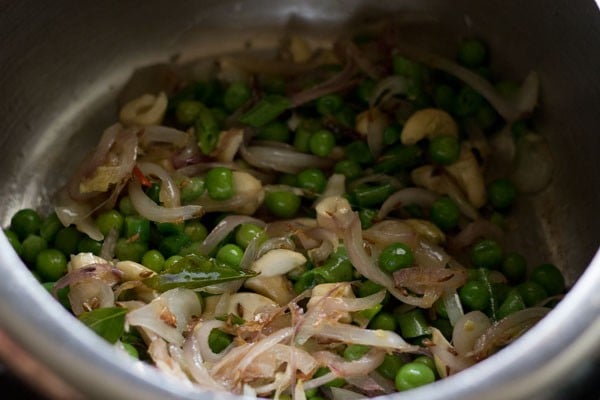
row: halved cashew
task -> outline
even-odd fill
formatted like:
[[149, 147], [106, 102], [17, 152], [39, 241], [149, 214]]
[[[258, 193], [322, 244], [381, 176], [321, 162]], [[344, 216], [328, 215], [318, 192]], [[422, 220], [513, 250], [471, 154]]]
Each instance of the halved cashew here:
[[115, 266], [118, 269], [123, 273], [122, 278], [123, 281], [134, 281], [143, 279], [147, 278], [156, 274], [155, 272], [139, 263], [131, 261], [118, 261]]
[[452, 117], [444, 110], [432, 108], [427, 108], [418, 111], [411, 115], [405, 124], [401, 133], [401, 142], [405, 145], [411, 145], [416, 143], [426, 137], [430, 138], [435, 136], [444, 135], [458, 136], [458, 126]]
[[227, 314], [234, 314], [246, 320], [252, 320], [257, 312], [271, 308], [277, 307], [276, 303], [270, 299], [257, 293], [240, 292], [240, 293], [231, 294], [228, 299], [222, 299], [222, 295], [205, 297], [204, 302], [204, 309], [202, 317], [205, 321], [221, 315], [215, 315], [215, 311], [218, 303], [223, 300], [227, 301], [225, 312]]
[[274, 301], [280, 305], [284, 305], [290, 302], [295, 296], [291, 283], [286, 276], [282, 275], [274, 276], [260, 276], [259, 276], [246, 280], [243, 287], [254, 291]]
[[376, 107], [372, 107], [360, 113], [356, 116], [355, 129], [360, 134], [364, 137], [368, 136], [369, 132], [373, 131], [376, 123], [382, 126], [376, 128], [383, 129], [389, 125], [389, 120], [386, 114], [382, 112]]
[[162, 92], [157, 95], [145, 94], [135, 99], [130, 101], [123, 106], [120, 111], [119, 118], [120, 122], [127, 126], [139, 126], [160, 125], [164, 117], [167, 107], [168, 100], [166, 94]]
[[67, 267], [69, 272], [80, 269], [92, 264], [108, 264], [108, 261], [100, 257], [96, 256], [90, 252], [82, 252], [75, 255], [71, 255], [70, 260]]
[[233, 171], [233, 181], [236, 195], [244, 199], [244, 204], [239, 208], [235, 210], [241, 214], [250, 215], [254, 213], [262, 203], [264, 198], [264, 190], [260, 181], [250, 174], [246, 172], [238, 171]]
[[475, 220], [479, 216], [477, 211], [469, 202], [458, 186], [444, 173], [439, 173], [433, 165], [426, 165], [414, 169], [411, 173], [411, 178], [415, 185], [422, 187], [439, 194], [447, 195], [455, 201], [462, 213], [471, 219]]
[[483, 206], [486, 202], [486, 190], [482, 171], [477, 160], [472, 151], [469, 143], [462, 143], [459, 159], [455, 162], [444, 167], [447, 173], [454, 178], [467, 197], [469, 201], [474, 207], [479, 208]]
[[[316, 285], [312, 290], [312, 294], [307, 306], [308, 309], [318, 305], [325, 296], [329, 297], [348, 298], [356, 298], [349, 282], [341, 282], [339, 283], [329, 283]], [[339, 322], [348, 323], [352, 321], [352, 318], [349, 312], [343, 312]]]
[[236, 155], [241, 144], [242, 145], [244, 133], [242, 129], [237, 128], [233, 128], [220, 133], [218, 143], [215, 149], [210, 155], [213, 156], [220, 162], [232, 162]]
[[445, 235], [436, 225], [429, 221], [420, 219], [408, 219], [403, 221], [410, 226], [415, 232], [426, 239], [435, 244], [439, 244], [445, 242]]
[[264, 277], [268, 277], [282, 275], [292, 270], [305, 264], [306, 262], [306, 257], [300, 253], [292, 250], [284, 249], [274, 249], [267, 252], [253, 263], [251, 269], [256, 272], [260, 273], [260, 276]]

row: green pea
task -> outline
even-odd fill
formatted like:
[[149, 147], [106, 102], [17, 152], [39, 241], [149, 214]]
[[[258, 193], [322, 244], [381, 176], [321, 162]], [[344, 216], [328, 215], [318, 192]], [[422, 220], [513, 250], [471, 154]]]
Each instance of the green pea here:
[[215, 353], [220, 353], [228, 347], [233, 341], [233, 336], [226, 333], [219, 329], [215, 328], [210, 333], [208, 339], [208, 343], [211, 350]]
[[363, 356], [370, 350], [370, 346], [357, 344], [350, 344], [344, 349], [343, 356], [346, 360], [351, 361], [359, 360]]
[[358, 141], [352, 142], [346, 146], [345, 151], [346, 157], [350, 160], [354, 161], [362, 165], [369, 164], [373, 162], [374, 158], [367, 144], [363, 141]]
[[403, 56], [398, 55], [394, 55], [392, 60], [393, 64], [393, 73], [397, 75], [403, 76], [411, 79], [420, 83], [424, 76], [424, 67], [420, 64]]
[[169, 269], [176, 263], [180, 260], [183, 259], [183, 256], [179, 255], [173, 255], [165, 260], [163, 267], [164, 270], [168, 270]]
[[376, 315], [372, 319], [369, 324], [369, 329], [375, 329], [391, 331], [396, 331], [396, 322], [394, 317], [392, 314], [385, 312], [381, 312]]
[[316, 99], [316, 108], [318, 113], [325, 116], [332, 115], [336, 113], [343, 105], [343, 101], [342, 97], [338, 94], [329, 94]]
[[459, 158], [460, 150], [460, 144], [457, 137], [450, 135], [440, 135], [432, 138], [429, 143], [429, 155], [432, 161], [435, 163], [443, 165], [448, 165], [453, 163]]
[[362, 230], [367, 229], [373, 226], [375, 218], [377, 217], [378, 211], [379, 210], [367, 208], [363, 208], [359, 210], [359, 217], [361, 224]]
[[501, 319], [513, 313], [525, 309], [525, 304], [520, 294], [519, 295], [519, 290], [515, 288], [510, 290], [507, 295], [505, 299], [498, 310], [497, 314], [497, 318]]
[[280, 191], [273, 191], [267, 192], [265, 199], [265, 203], [270, 212], [277, 217], [286, 219], [291, 218], [296, 215], [300, 207], [301, 201], [300, 197], [291, 191], [282, 190]]
[[38, 235], [31, 234], [22, 241], [22, 252], [21, 256], [25, 262], [26, 262], [30, 265], [35, 265], [36, 260], [37, 256], [40, 252], [48, 247], [46, 240]]
[[496, 269], [501, 265], [503, 258], [503, 251], [501, 246], [496, 241], [489, 239], [485, 239], [476, 243], [471, 250], [470, 253], [471, 262], [475, 267], [480, 268]]
[[488, 54], [487, 46], [480, 40], [476, 38], [468, 38], [461, 41], [458, 48], [457, 56], [459, 63], [468, 68], [474, 68], [482, 66], [487, 62]]
[[394, 380], [397, 374], [400, 369], [405, 363], [404, 359], [400, 356], [395, 354], [386, 354], [383, 361], [377, 369], [377, 371], [385, 378], [390, 380]]
[[173, 255], [179, 254], [182, 249], [191, 242], [189, 237], [184, 234], [177, 234], [175, 235], [167, 236], [163, 238], [159, 245], [158, 249], [165, 257], [169, 257]]
[[336, 142], [333, 133], [328, 130], [319, 130], [311, 135], [309, 139], [309, 148], [312, 153], [316, 155], [321, 157], [325, 157], [329, 155], [335, 146]]
[[165, 257], [157, 250], [154, 249], [146, 251], [142, 257], [141, 263], [146, 267], [157, 273], [159, 273], [163, 270], [165, 262]]
[[470, 87], [464, 86], [459, 92], [456, 101], [454, 109], [455, 114], [460, 117], [466, 117], [475, 114], [479, 107], [483, 105], [484, 101], [480, 94]]
[[155, 223], [156, 227], [159, 233], [165, 236], [183, 234], [185, 229], [185, 224], [180, 222], [163, 222], [161, 223]]
[[[333, 380], [323, 385], [323, 386], [328, 387], [340, 387], [344, 386], [346, 382], [343, 378], [337, 378]], [[315, 372], [314, 377], [319, 377], [327, 374], [331, 372], [330, 368], [325, 367], [321, 367]]]
[[502, 265], [501, 271], [508, 280], [512, 282], [518, 282], [522, 281], [525, 277], [527, 272], [526, 260], [521, 254], [514, 252], [510, 252], [505, 255]]
[[359, 311], [358, 314], [362, 319], [369, 321], [373, 319], [381, 310], [383, 308], [382, 304], [376, 304], [375, 306], [365, 309]]
[[135, 359], [139, 359], [139, 354], [136, 348], [132, 345], [128, 343], [121, 343], [125, 352]]
[[436, 86], [433, 94], [434, 100], [435, 105], [440, 108], [446, 110], [444, 111], [452, 112], [455, 106], [456, 98], [456, 92], [452, 87], [448, 85], [442, 84], [443, 85]]
[[61, 251], [54, 249], [44, 249], [39, 252], [36, 258], [35, 270], [43, 280], [51, 281], [55, 281], [61, 278], [67, 271], [67, 261], [65, 256]]
[[4, 229], [4, 233], [6, 236], [9, 242], [15, 251], [18, 255], [21, 255], [23, 250], [21, 242], [20, 242], [17, 234], [13, 231], [8, 229]]
[[207, 237], [208, 233], [207, 229], [200, 221], [196, 220], [189, 220], [185, 222], [184, 230], [184, 234], [189, 237], [192, 242], [201, 242]]
[[529, 281], [521, 284], [517, 286], [517, 289], [527, 307], [532, 307], [537, 305], [548, 297], [546, 290], [539, 284], [533, 281]]
[[312, 400], [316, 397], [318, 398], [320, 396], [316, 396], [318, 395], [318, 388], [310, 388], [312, 389], [305, 390], [305, 394], [306, 398]]
[[322, 193], [325, 188], [327, 183], [327, 179], [323, 171], [319, 169], [313, 168], [308, 169], [304, 170], [298, 174], [298, 187], [311, 191], [315, 193]]
[[412, 362], [404, 365], [400, 368], [395, 378], [395, 386], [398, 391], [405, 391], [431, 383], [435, 381], [435, 375], [432, 369], [422, 363], [416, 363]]
[[447, 232], [457, 226], [460, 216], [460, 211], [457, 204], [451, 198], [443, 196], [435, 200], [431, 207], [430, 216], [431, 221], [441, 229]]
[[126, 216], [124, 219], [124, 224], [123, 233], [125, 238], [133, 240], [139, 240], [145, 242], [150, 239], [150, 221], [144, 217], [138, 216]]
[[55, 237], [54, 243], [54, 247], [59, 250], [68, 255], [76, 253], [79, 241], [83, 236], [75, 227], [71, 226], [59, 230]]
[[182, 100], [177, 106], [175, 112], [175, 116], [178, 123], [185, 126], [189, 126], [193, 124], [196, 119], [198, 118], [200, 111], [203, 106], [201, 102], [192, 100]]
[[198, 199], [205, 191], [205, 183], [202, 177], [197, 176], [183, 179], [179, 184], [180, 188], [180, 194], [181, 202], [185, 204], [191, 203]]
[[384, 290], [384, 287], [372, 281], [368, 280], [365, 281], [360, 283], [357, 290], [358, 297], [366, 297], [374, 294], [380, 292], [378, 291]]
[[312, 135], [312, 132], [304, 128], [299, 127], [295, 133], [293, 145], [295, 149], [301, 152], [310, 152], [310, 147], [309, 143]]
[[85, 235], [77, 244], [77, 252], [80, 253], [82, 252], [91, 253], [97, 256], [100, 254], [103, 245], [102, 241], [97, 241]]
[[145, 194], [156, 203], [160, 205], [160, 195], [159, 195], [161, 187], [159, 183], [155, 182], [153, 182], [150, 187], [145, 190]]
[[130, 241], [125, 238], [119, 238], [115, 246], [115, 255], [117, 259], [122, 260], [127, 260], [136, 262], [140, 262], [143, 256], [148, 249], [148, 247], [146, 243], [138, 240], [134, 241]]
[[414, 264], [414, 256], [411, 248], [407, 245], [403, 243], [393, 243], [384, 248], [379, 257], [379, 265], [382, 270], [391, 273], [403, 268], [409, 267]]
[[434, 309], [436, 313], [436, 315], [442, 318], [448, 318], [448, 316], [444, 300], [441, 298], [437, 300], [436, 300], [433, 306]]
[[271, 122], [270, 122], [264, 126], [258, 131], [257, 138], [263, 140], [275, 141], [287, 143], [290, 142], [291, 137], [291, 133], [285, 123], [281, 121], [276, 120]]
[[416, 308], [402, 314], [396, 314], [396, 321], [404, 338], [415, 338], [430, 334], [427, 321], [423, 312], [421, 309]]
[[262, 242], [268, 238], [264, 230], [260, 227], [254, 224], [250, 223], [244, 223], [239, 226], [236, 231], [235, 236], [235, 241], [241, 248], [245, 249], [250, 243], [252, 241], [256, 239]]
[[497, 179], [490, 183], [487, 189], [488, 198], [493, 207], [502, 210], [510, 207], [513, 203], [517, 195], [517, 191], [515, 186], [510, 180], [506, 179]]
[[436, 368], [434, 360], [430, 357], [426, 356], [418, 356], [411, 362], [416, 363], [420, 363], [425, 365], [431, 369], [434, 373], [435, 375]]
[[217, 261], [221, 262], [230, 266], [238, 268], [243, 258], [244, 252], [240, 247], [234, 244], [224, 244], [218, 251], [215, 257]]
[[129, 196], [124, 196], [119, 200], [118, 207], [118, 208], [122, 215], [126, 216], [130, 216], [138, 214], [137, 213]]
[[114, 210], [109, 210], [102, 213], [97, 217], [95, 222], [97, 227], [103, 235], [107, 236], [113, 228], [117, 232], [121, 232], [124, 222], [124, 218], [122, 214], [118, 211], [113, 209]]
[[354, 127], [355, 122], [356, 118], [356, 113], [351, 107], [347, 106], [343, 106], [340, 110], [335, 113], [335, 118], [340, 125], [350, 128]]
[[471, 310], [484, 310], [490, 305], [490, 294], [488, 289], [484, 282], [475, 280], [471, 281], [468, 281], [464, 286], [459, 289], [459, 296], [462, 303], [464, 305]]
[[548, 294], [552, 296], [560, 294], [565, 291], [565, 280], [563, 275], [557, 267], [551, 264], [542, 264], [533, 269], [531, 276], [531, 280], [538, 283], [545, 289]]
[[304, 272], [294, 284], [294, 289], [295, 293], [299, 294], [303, 292], [308, 289], [310, 289], [319, 284], [324, 283], [324, 281], [321, 276], [314, 273], [314, 270], [309, 270]]
[[360, 165], [355, 161], [344, 159], [336, 163], [334, 167], [334, 172], [339, 174], [343, 174], [348, 180], [353, 179], [361, 175], [362, 169]]
[[235, 194], [235, 190], [233, 180], [233, 174], [230, 169], [223, 167], [217, 167], [208, 171], [205, 178], [206, 180], [206, 187], [209, 195], [212, 199], [219, 200], [226, 200], [231, 198]]
[[354, 269], [348, 258], [346, 250], [343, 246], [340, 246], [335, 253], [330, 256], [323, 265], [320, 266], [311, 270], [312, 273], [320, 283], [333, 283], [345, 281], [350, 281], [354, 279]]
[[228, 111], [232, 112], [236, 110], [240, 107], [244, 105], [250, 98], [252, 93], [249, 85], [244, 82], [234, 82], [228, 86], [224, 93], [223, 98], [223, 103], [225, 107]]
[[59, 230], [63, 228], [63, 226], [58, 217], [56, 213], [52, 213], [42, 221], [40, 227], [40, 236], [44, 238], [48, 243], [53, 242]]
[[10, 229], [17, 234], [20, 240], [24, 240], [26, 238], [31, 234], [38, 234], [42, 223], [42, 219], [36, 211], [32, 209], [23, 209], [16, 212], [11, 219]]
[[453, 327], [448, 319], [444, 318], [440, 318], [433, 320], [430, 322], [431, 326], [432, 326], [439, 330], [442, 334], [448, 341], [452, 340], [453, 331], [454, 327]]

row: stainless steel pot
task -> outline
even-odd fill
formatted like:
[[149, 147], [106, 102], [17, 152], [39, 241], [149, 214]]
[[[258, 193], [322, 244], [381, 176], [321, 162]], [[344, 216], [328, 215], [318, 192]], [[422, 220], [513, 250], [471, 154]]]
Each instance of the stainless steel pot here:
[[[32, 1], [0, 2], [0, 140], [3, 156], [0, 160], [0, 184], [1, 220], [6, 227], [13, 212], [24, 206], [41, 207], [48, 205], [51, 193], [98, 138], [100, 131], [114, 120], [116, 93], [135, 67], [167, 60], [174, 56], [208, 55], [241, 48], [248, 38], [257, 46], [273, 46], [277, 34], [287, 29], [325, 37], [346, 25], [395, 13], [402, 15], [407, 32], [422, 32], [434, 48], [465, 34], [480, 34], [491, 44], [496, 69], [519, 79], [531, 68], [539, 71], [543, 85], [542, 104], [538, 127], [554, 151], [556, 171], [552, 185], [542, 193], [521, 203], [518, 210], [521, 232], [513, 241], [515, 248], [525, 252], [532, 263], [550, 260], [562, 267], [572, 290], [552, 313], [513, 345], [472, 368], [446, 380], [394, 397], [398, 399], [524, 399], [566, 397], [560, 390], [571, 372], [600, 351], [600, 256], [594, 257], [600, 239], [600, 223], [597, 208], [600, 203], [599, 133], [600, 77], [600, 14], [593, 0], [527, 1], [358, 1], [161, 1], [157, 0], [84, 2], [60, 0], [49, 2]], [[132, 363], [72, 318], [43, 290], [14, 253], [4, 236], [0, 236], [0, 325], [18, 344], [87, 396], [102, 398], [233, 398], [188, 388], [163, 376], [148, 366]]]

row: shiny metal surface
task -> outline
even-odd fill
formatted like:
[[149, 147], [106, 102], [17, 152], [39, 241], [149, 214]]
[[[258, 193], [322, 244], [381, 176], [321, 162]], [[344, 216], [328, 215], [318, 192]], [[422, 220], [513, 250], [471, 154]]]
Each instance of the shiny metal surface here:
[[[117, 93], [134, 68], [181, 55], [183, 59], [241, 49], [249, 39], [256, 47], [274, 46], [281, 31], [297, 30], [325, 38], [344, 26], [396, 12], [401, 16], [407, 35], [443, 52], [445, 45], [466, 34], [481, 34], [491, 45], [496, 69], [518, 78], [535, 68], [542, 78], [542, 106], [537, 125], [554, 151], [556, 171], [552, 185], [540, 195], [524, 200], [517, 209], [519, 234], [513, 238], [515, 248], [526, 253], [532, 265], [549, 259], [562, 267], [573, 289], [551, 314], [518, 342], [482, 363], [451, 378], [411, 392], [392, 396], [396, 399], [508, 399], [561, 398], [565, 372], [582, 364], [584, 357], [600, 350], [600, 292], [600, 258], [593, 258], [600, 242], [600, 221], [597, 210], [600, 199], [600, 138], [598, 134], [600, 94], [600, 13], [593, 0], [561, 1], [398, 1], [170, 1], [119, 1], [81, 2], [60, 0], [46, 3], [30, 1], [0, 3], [0, 147], [5, 151], [0, 161], [0, 220], [5, 227], [14, 211], [25, 206], [42, 207], [49, 203], [52, 193], [115, 117]], [[0, 236], [0, 326], [26, 349], [85, 394], [100, 398], [198, 398], [198, 391], [173, 382], [146, 365], [136, 364], [119, 354], [72, 318], [40, 287], [10, 247], [4, 236]], [[231, 397], [204, 392], [203, 398]]]

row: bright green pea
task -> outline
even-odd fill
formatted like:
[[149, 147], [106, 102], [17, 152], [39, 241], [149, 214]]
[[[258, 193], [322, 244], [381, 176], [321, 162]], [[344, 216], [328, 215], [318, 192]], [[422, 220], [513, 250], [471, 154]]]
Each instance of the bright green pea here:
[[102, 241], [98, 241], [94, 240], [87, 236], [85, 236], [77, 243], [77, 252], [79, 253], [84, 252], [91, 253], [98, 256], [100, 254], [102, 247]]
[[460, 144], [457, 137], [450, 135], [440, 135], [432, 138], [429, 143], [429, 155], [432, 161], [437, 164], [446, 165], [452, 164], [459, 158], [460, 150]]
[[484, 282], [475, 280], [471, 281], [468, 281], [464, 286], [459, 289], [459, 296], [462, 303], [464, 305], [471, 310], [484, 310], [490, 305], [490, 294], [488, 289]]
[[144, 217], [138, 216], [125, 216], [124, 221], [123, 236], [128, 239], [135, 240], [139, 240], [145, 242], [149, 240], [150, 236], [150, 221]]
[[471, 261], [474, 266], [478, 268], [496, 269], [501, 265], [503, 258], [503, 251], [501, 246], [496, 241], [489, 239], [485, 239], [476, 243], [471, 250], [470, 255]]
[[548, 297], [546, 290], [539, 284], [533, 281], [529, 281], [521, 284], [517, 286], [517, 289], [527, 307], [532, 307], [537, 305]]
[[191, 126], [197, 118], [203, 105], [201, 102], [192, 100], [182, 100], [177, 106], [175, 112], [175, 116], [178, 123], [185, 126]]
[[124, 218], [122, 214], [118, 211], [113, 209], [114, 210], [109, 210], [102, 213], [97, 217], [95, 222], [97, 227], [103, 235], [107, 236], [113, 228], [117, 232], [121, 232], [124, 222]]
[[118, 208], [122, 215], [126, 216], [130, 216], [138, 214], [137, 213], [129, 196], [124, 196], [119, 200], [118, 207]]
[[42, 219], [36, 211], [32, 209], [23, 209], [16, 212], [11, 219], [10, 229], [15, 232], [18, 236], [20, 240], [24, 240], [26, 238], [31, 234], [38, 234], [40, 227], [42, 223]]
[[369, 324], [369, 329], [377, 329], [391, 331], [396, 331], [396, 322], [394, 317], [392, 314], [385, 312], [381, 312], [376, 315], [372, 319]]
[[57, 249], [68, 255], [76, 253], [77, 248], [79, 242], [83, 236], [75, 227], [71, 226], [59, 230], [56, 236], [53, 245]]
[[287, 143], [290, 142], [291, 137], [291, 133], [285, 123], [279, 120], [275, 120], [270, 122], [264, 126], [258, 131], [257, 138], [263, 140], [275, 141]]
[[21, 242], [19, 240], [18, 236], [15, 232], [8, 229], [4, 229], [4, 233], [13, 248], [18, 255], [21, 255], [23, 250]]
[[458, 47], [457, 58], [460, 64], [469, 68], [474, 68], [482, 66], [487, 62], [488, 54], [488, 49], [484, 42], [476, 38], [468, 38], [461, 41]]
[[207, 229], [200, 221], [196, 220], [188, 220], [185, 224], [184, 230], [184, 234], [189, 237], [192, 242], [201, 242], [207, 237], [208, 233]]
[[380, 374], [387, 379], [394, 380], [397, 374], [400, 369], [405, 363], [404, 359], [400, 356], [395, 354], [386, 354], [383, 361], [377, 369]]
[[140, 262], [143, 256], [148, 249], [147, 243], [138, 240], [136, 241], [130, 241], [125, 238], [119, 238], [115, 246], [115, 255], [117, 259], [122, 260], [127, 260], [136, 262]]
[[435, 375], [432, 369], [422, 363], [411, 362], [404, 365], [400, 368], [395, 378], [395, 386], [398, 391], [405, 391], [431, 383], [435, 381]]
[[344, 349], [343, 356], [346, 360], [350, 361], [354, 361], [359, 359], [363, 356], [370, 350], [370, 346], [357, 344], [350, 344]]
[[319, 169], [313, 168], [308, 169], [304, 170], [298, 174], [298, 187], [311, 191], [315, 193], [322, 193], [325, 188], [327, 183], [327, 179], [323, 171]]
[[378, 259], [380, 268], [385, 271], [391, 273], [403, 268], [409, 267], [414, 264], [414, 256], [411, 248], [407, 245], [403, 243], [393, 243], [384, 248]]
[[50, 281], [55, 281], [61, 278], [67, 271], [67, 261], [65, 256], [61, 251], [54, 249], [44, 249], [39, 252], [36, 258], [35, 270], [43, 280]]
[[235, 236], [235, 241], [241, 248], [245, 249], [250, 243], [252, 241], [256, 239], [262, 242], [268, 238], [264, 230], [260, 227], [254, 224], [250, 223], [244, 223], [239, 226], [236, 231]]
[[416, 308], [404, 313], [396, 315], [396, 321], [399, 327], [401, 333], [404, 338], [415, 338], [430, 334], [426, 319], [422, 309]]
[[301, 201], [300, 197], [291, 191], [282, 190], [280, 191], [271, 191], [266, 194], [265, 199], [265, 203], [270, 212], [277, 217], [286, 219], [291, 218], [296, 215], [300, 207]]
[[235, 194], [235, 190], [233, 180], [233, 174], [231, 170], [224, 167], [217, 167], [208, 171], [205, 177], [206, 187], [209, 195], [212, 199], [219, 200], [226, 200], [230, 198]]
[[355, 161], [345, 159], [336, 163], [334, 167], [334, 172], [339, 174], [343, 174], [348, 180], [353, 179], [361, 175], [362, 171], [362, 167]]
[[497, 179], [490, 183], [487, 189], [488, 198], [493, 207], [502, 210], [510, 207], [513, 203], [517, 195], [516, 187], [510, 180], [506, 179]]
[[460, 216], [460, 211], [455, 201], [446, 196], [436, 199], [432, 205], [430, 213], [430, 218], [432, 222], [444, 231], [448, 231], [454, 228], [458, 223]]
[[551, 264], [542, 264], [533, 269], [531, 276], [531, 281], [536, 282], [544, 288], [548, 294], [552, 296], [560, 294], [565, 291], [565, 280], [563, 275], [557, 267]]
[[156, 227], [159, 233], [165, 236], [183, 234], [185, 229], [184, 223], [178, 222], [163, 222], [161, 223], [155, 223]]
[[184, 258], [180, 255], [173, 255], [165, 260], [163, 267], [163, 269], [167, 270], [171, 268], [175, 263]]
[[249, 85], [244, 82], [234, 82], [228, 86], [224, 93], [223, 99], [223, 103], [225, 107], [228, 111], [232, 112], [236, 110], [247, 102], [250, 98], [252, 93]]
[[507, 295], [505, 299], [498, 310], [497, 314], [497, 318], [501, 319], [513, 313], [525, 309], [525, 304], [517, 288], [510, 290]]
[[30, 265], [35, 265], [37, 257], [40, 252], [48, 247], [46, 240], [41, 237], [37, 235], [31, 234], [25, 238], [22, 243], [22, 252], [21, 257]]
[[521, 254], [514, 252], [510, 252], [506, 254], [502, 263], [501, 271], [508, 280], [512, 282], [518, 282], [522, 281], [525, 277], [527, 272], [526, 260]]
[[55, 212], [51, 214], [43, 220], [40, 226], [40, 236], [44, 238], [48, 243], [53, 242], [59, 230], [63, 228], [63, 226]]
[[338, 94], [330, 94], [321, 97], [316, 100], [316, 108], [318, 113], [325, 116], [332, 115], [336, 113], [343, 105], [343, 101], [342, 97]]
[[199, 198], [203, 194], [205, 190], [205, 182], [203, 178], [198, 176], [187, 178], [182, 180], [179, 184], [180, 188], [180, 195], [182, 203], [187, 204], [193, 202]]
[[350, 281], [354, 279], [354, 269], [348, 258], [345, 248], [339, 247], [336, 253], [335, 253], [322, 265], [313, 269], [310, 271], [315, 278], [320, 283], [334, 283], [346, 281]]
[[321, 157], [325, 157], [329, 155], [333, 149], [336, 143], [333, 133], [328, 130], [319, 130], [311, 135], [309, 139], [309, 148], [311, 152], [316, 155]]
[[240, 247], [234, 244], [224, 244], [218, 251], [215, 257], [217, 261], [221, 262], [230, 266], [238, 268], [242, 260], [244, 252]]
[[210, 333], [208, 339], [208, 343], [211, 350], [215, 353], [220, 353], [228, 347], [233, 341], [233, 336], [226, 333], [219, 329], [215, 328]]
[[147, 251], [143, 256], [141, 262], [144, 266], [148, 268], [157, 273], [159, 273], [163, 270], [165, 262], [165, 257], [157, 250], [153, 249]]

